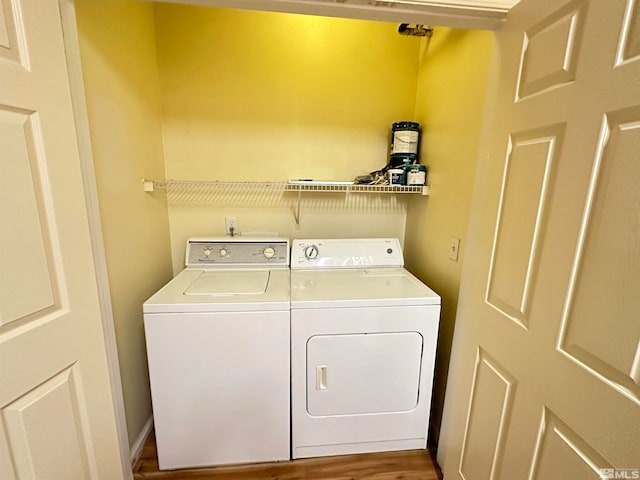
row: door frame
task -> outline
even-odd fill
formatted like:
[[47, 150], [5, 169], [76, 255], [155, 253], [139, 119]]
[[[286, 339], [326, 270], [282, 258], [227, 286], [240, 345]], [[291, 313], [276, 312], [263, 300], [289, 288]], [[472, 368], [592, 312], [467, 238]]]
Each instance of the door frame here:
[[74, 0], [58, 0], [72, 103], [82, 179], [93, 259], [95, 265], [96, 279], [101, 316], [101, 320], [105, 343], [107, 360], [119, 445], [123, 478], [127, 480], [133, 480], [132, 465], [133, 457], [129, 448], [129, 444], [119, 363], [104, 243], [99, 206], [96, 180], [83, 78]]
[[[116, 419], [123, 476], [127, 480], [133, 480], [132, 463], [136, 452], [130, 451], [114, 324], [104, 242], [101, 221], [89, 124], [83, 78], [74, 0], [58, 0], [60, 13], [75, 124], [85, 200], [90, 233], [102, 322], [113, 402], [113, 406]], [[495, 30], [502, 24], [504, 16], [511, 6], [506, 6], [496, 18], [488, 19], [480, 12], [473, 12], [473, 22], [469, 23], [469, 18], [460, 16], [460, 12], [443, 4], [435, 18], [457, 28], [474, 28]], [[177, 3], [215, 6], [228, 6], [224, 0], [173, 0]], [[372, 19], [372, 13], [365, 9], [349, 15], [347, 11], [340, 11], [340, 16], [344, 18]], [[317, 13], [310, 6], [301, 5], [295, 8], [297, 13]], [[423, 20], [418, 13], [408, 14], [404, 21], [419, 21]], [[393, 20], [377, 12], [375, 20], [384, 21]], [[273, 8], [275, 2], [261, 2]], [[283, 9], [267, 8], [271, 11], [283, 11]], [[256, 5], [255, 0], [248, 3]]]

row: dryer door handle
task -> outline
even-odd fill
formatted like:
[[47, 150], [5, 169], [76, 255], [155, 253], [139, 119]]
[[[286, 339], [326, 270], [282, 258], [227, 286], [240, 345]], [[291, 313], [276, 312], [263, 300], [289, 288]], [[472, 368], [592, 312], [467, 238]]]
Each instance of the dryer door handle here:
[[327, 365], [317, 365], [316, 368], [316, 390], [327, 390]]

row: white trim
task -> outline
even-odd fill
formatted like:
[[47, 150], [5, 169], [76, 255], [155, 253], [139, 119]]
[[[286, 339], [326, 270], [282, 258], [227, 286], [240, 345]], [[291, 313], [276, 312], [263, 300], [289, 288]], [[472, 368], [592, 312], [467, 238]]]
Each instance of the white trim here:
[[83, 183], [96, 275], [96, 282], [98, 291], [113, 403], [119, 442], [122, 472], [124, 480], [132, 480], [131, 462], [121, 381], [112, 309], [98, 199], [84, 86], [75, 11], [74, 0], [59, 0], [59, 4], [73, 109]]
[[436, 0], [434, 1], [398, 0], [394, 3], [386, 2], [376, 5], [370, 5], [358, 0], [335, 1], [331, 0], [152, 0], [159, 2], [166, 2], [205, 6], [209, 6], [305, 14], [404, 23], [414, 23], [472, 29], [497, 29], [505, 22], [507, 14], [516, 0], [488, 1], [480, 2]]
[[145, 444], [147, 439], [151, 433], [153, 426], [153, 417], [154, 416], [150, 415], [139, 434], [133, 443], [131, 447], [130, 455], [131, 459], [131, 467], [133, 468], [139, 459], [142, 453]]

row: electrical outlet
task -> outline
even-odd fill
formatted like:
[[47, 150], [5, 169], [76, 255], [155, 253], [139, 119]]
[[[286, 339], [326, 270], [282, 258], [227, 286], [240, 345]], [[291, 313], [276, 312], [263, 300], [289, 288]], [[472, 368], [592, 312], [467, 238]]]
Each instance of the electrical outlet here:
[[232, 236], [240, 234], [239, 233], [238, 229], [237, 218], [235, 217], [234, 217], [229, 216], [225, 217], [225, 229], [227, 234]]
[[449, 250], [449, 259], [455, 262], [459, 261], [458, 260], [460, 244], [460, 238], [459, 238], [452, 236], [451, 239]]

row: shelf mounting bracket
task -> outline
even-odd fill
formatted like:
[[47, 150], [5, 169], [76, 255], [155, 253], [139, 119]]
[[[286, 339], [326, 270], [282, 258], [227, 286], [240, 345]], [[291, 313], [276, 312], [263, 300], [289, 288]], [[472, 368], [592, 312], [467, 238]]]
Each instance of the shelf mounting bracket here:
[[298, 190], [297, 203], [297, 204], [294, 211], [294, 218], [296, 229], [300, 229], [300, 210], [301, 200], [302, 190]]

